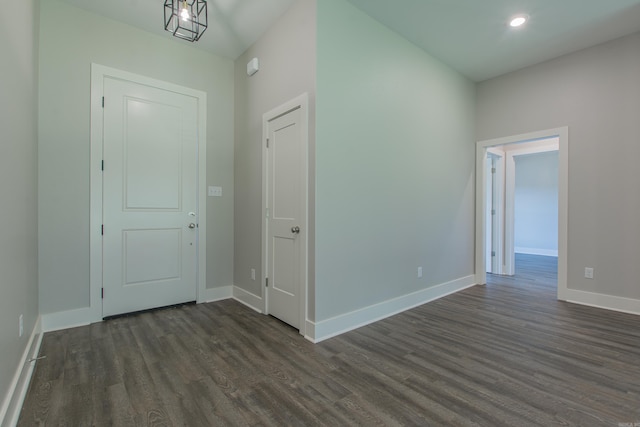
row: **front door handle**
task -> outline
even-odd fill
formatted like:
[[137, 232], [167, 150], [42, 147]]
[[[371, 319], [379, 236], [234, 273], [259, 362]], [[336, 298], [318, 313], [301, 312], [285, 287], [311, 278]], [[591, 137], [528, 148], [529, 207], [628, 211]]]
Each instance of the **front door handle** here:
[[295, 234], [299, 234], [300, 233], [300, 229], [299, 226], [296, 226], [291, 228], [291, 232]]

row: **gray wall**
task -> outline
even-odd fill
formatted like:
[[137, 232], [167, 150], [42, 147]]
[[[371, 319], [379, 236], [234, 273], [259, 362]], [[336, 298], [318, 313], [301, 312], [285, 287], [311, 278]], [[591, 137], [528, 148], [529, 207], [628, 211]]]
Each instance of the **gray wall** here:
[[147, 33], [54, 0], [42, 2], [40, 45], [39, 197], [39, 256], [40, 308], [42, 313], [51, 313], [89, 306], [89, 230], [90, 66], [92, 62], [189, 87], [207, 92], [207, 180], [209, 185], [220, 185], [224, 189], [222, 198], [207, 198], [207, 288], [232, 285], [233, 257], [233, 62], [195, 49], [188, 43]]
[[[316, 181], [316, 322], [440, 284], [474, 274], [474, 197], [475, 87], [473, 83], [343, 0], [318, 0], [318, 29]], [[424, 267], [424, 278], [417, 279], [417, 266]]]
[[[38, 316], [37, 262], [37, 80], [38, 2], [34, 0], [24, 0], [11, 5], [10, 9], [0, 14], [0, 109], [0, 256], [0, 405], [4, 402], [20, 358], [24, 351]], [[18, 319], [21, 313], [24, 317], [24, 336], [19, 338]]]
[[[234, 281], [235, 285], [257, 296], [262, 296], [261, 278], [262, 170], [262, 114], [305, 92], [309, 92], [309, 129], [310, 133], [309, 164], [310, 230], [313, 223], [315, 120], [316, 32], [316, 0], [298, 0], [261, 39], [235, 61], [235, 260]], [[246, 63], [254, 57], [260, 58], [260, 71], [250, 78], [246, 73]], [[256, 280], [252, 282], [250, 274], [251, 268], [256, 268]], [[313, 251], [309, 253], [310, 271], [313, 271]], [[313, 235], [309, 235], [309, 247], [313, 249]], [[313, 282], [311, 281], [309, 294], [313, 297]], [[311, 303], [309, 316], [313, 317], [313, 303]]]
[[558, 247], [558, 151], [515, 156], [516, 171], [515, 178], [515, 207], [514, 211], [515, 223], [515, 251], [524, 253], [553, 254], [557, 255]]
[[[477, 140], [483, 140], [564, 126], [569, 128], [568, 288], [640, 300], [640, 264], [636, 261], [640, 250], [640, 192], [638, 188], [638, 161], [640, 154], [640, 33], [629, 36], [493, 79], [479, 84], [477, 91]], [[595, 279], [584, 279], [585, 266], [594, 267]]]

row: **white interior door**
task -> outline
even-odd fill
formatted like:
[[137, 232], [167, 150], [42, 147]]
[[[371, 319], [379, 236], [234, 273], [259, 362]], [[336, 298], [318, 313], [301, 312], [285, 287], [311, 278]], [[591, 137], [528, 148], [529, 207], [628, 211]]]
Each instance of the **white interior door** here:
[[283, 113], [278, 111], [265, 115], [265, 133], [268, 139], [266, 151], [266, 234], [266, 259], [268, 284], [266, 293], [268, 313], [299, 329], [304, 327], [304, 300], [306, 281], [306, 259], [307, 255], [306, 242], [306, 209], [307, 199], [306, 192], [307, 172], [306, 161], [307, 143], [306, 108], [297, 107]]
[[504, 262], [504, 194], [505, 154], [500, 150], [494, 148], [487, 152], [486, 189], [487, 196], [486, 201], [486, 237], [487, 253], [486, 257], [487, 265], [487, 272], [495, 274], [503, 274]]
[[197, 156], [198, 104], [196, 98], [171, 91], [114, 78], [104, 78], [103, 189], [103, 317], [196, 300], [197, 289], [197, 185], [198, 163]]
[[501, 230], [500, 217], [502, 205], [501, 200], [500, 181], [498, 173], [498, 167], [499, 163], [498, 156], [494, 155], [490, 155], [490, 160], [492, 165], [491, 174], [492, 178], [491, 189], [492, 196], [491, 201], [491, 241], [492, 273], [500, 274], [501, 266]]
[[494, 174], [494, 162], [492, 157], [489, 153], [485, 159], [485, 173], [486, 181], [485, 186], [486, 190], [485, 213], [485, 228], [486, 232], [485, 247], [485, 258], [486, 262], [485, 269], [486, 273], [493, 273], [493, 262], [495, 257], [493, 250], [493, 223], [494, 217], [492, 214], [494, 207], [493, 198], [494, 194], [493, 190]]

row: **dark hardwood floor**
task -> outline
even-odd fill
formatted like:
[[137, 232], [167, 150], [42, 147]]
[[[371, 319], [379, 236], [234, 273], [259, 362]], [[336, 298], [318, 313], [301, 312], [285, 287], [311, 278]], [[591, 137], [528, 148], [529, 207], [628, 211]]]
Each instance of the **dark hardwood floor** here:
[[352, 425], [611, 426], [640, 422], [640, 317], [559, 302], [555, 298], [555, 260], [548, 257], [518, 257], [516, 278], [492, 276], [487, 286], [478, 286], [315, 345], [304, 340], [294, 329], [230, 300], [152, 312], [44, 335], [40, 353], [48, 357], [38, 362], [20, 419], [19, 426], [139, 426]]

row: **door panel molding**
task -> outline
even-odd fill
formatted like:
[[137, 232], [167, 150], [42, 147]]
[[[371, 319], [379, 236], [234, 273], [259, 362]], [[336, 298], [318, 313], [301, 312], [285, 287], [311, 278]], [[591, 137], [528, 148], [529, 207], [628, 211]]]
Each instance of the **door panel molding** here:
[[206, 294], [206, 164], [206, 92], [181, 86], [98, 64], [91, 63], [91, 94], [90, 115], [91, 119], [90, 148], [90, 272], [90, 322], [100, 322], [103, 316], [102, 305], [103, 260], [102, 237], [103, 211], [103, 177], [102, 173], [104, 125], [103, 120], [103, 106], [105, 90], [105, 78], [120, 80], [176, 93], [195, 98], [197, 102], [197, 163], [198, 167], [197, 178], [197, 201], [198, 235], [196, 242], [197, 251], [196, 262], [196, 283], [197, 302], [202, 302]]
[[300, 231], [296, 238], [300, 240], [301, 255], [300, 264], [302, 283], [299, 290], [298, 300], [299, 308], [299, 318], [298, 323], [300, 335], [305, 335], [307, 322], [308, 264], [308, 157], [308, 145], [309, 141], [308, 128], [308, 93], [303, 94], [271, 110], [263, 115], [262, 166], [262, 240], [261, 281], [263, 312], [269, 315], [269, 304], [268, 291], [266, 287], [266, 282], [268, 275], [268, 265], [269, 255], [272, 250], [269, 246], [269, 215], [274, 213], [268, 210], [268, 196], [269, 152], [267, 146], [267, 140], [269, 136], [269, 123], [274, 121], [296, 110], [300, 110], [300, 131], [302, 139], [300, 159], [302, 182], [300, 182], [301, 190], [300, 210], [301, 216], [298, 223]]

